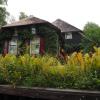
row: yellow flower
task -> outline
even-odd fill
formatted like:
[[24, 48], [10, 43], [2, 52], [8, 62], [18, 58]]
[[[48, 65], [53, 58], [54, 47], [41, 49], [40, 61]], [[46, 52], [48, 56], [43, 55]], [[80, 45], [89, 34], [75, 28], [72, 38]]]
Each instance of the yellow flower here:
[[77, 52], [77, 58], [81, 66], [82, 70], [84, 70], [84, 64], [83, 55], [80, 51], [78, 54]]

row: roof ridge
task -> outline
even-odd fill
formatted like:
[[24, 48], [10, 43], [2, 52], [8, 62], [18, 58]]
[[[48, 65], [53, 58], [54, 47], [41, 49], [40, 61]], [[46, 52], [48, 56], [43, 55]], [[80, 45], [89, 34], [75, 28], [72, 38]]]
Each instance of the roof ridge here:
[[[70, 32], [72, 27], [72, 32], [74, 29], [75, 31], [83, 31], [80, 29], [72, 25], [72, 24], [70, 24], [67, 22], [59, 18], [57, 19], [54, 22], [51, 23], [56, 26], [59, 27], [63, 32], [64, 30], [69, 30], [70, 29]], [[62, 26], [61, 26], [62, 23]], [[69, 26], [69, 29], [68, 29]], [[64, 26], [63, 25], [64, 25]], [[64, 27], [64, 28], [63, 28]]]
[[17, 26], [26, 25], [40, 23], [45, 23], [49, 21], [47, 21], [33, 16], [32, 17], [28, 17], [14, 22], [12, 23], [7, 24], [4, 26], [2, 27], [10, 27]]
[[32, 16], [34, 17], [28, 17], [15, 21], [9, 24], [17, 23], [18, 22], [25, 21], [29, 19], [36, 18], [41, 20], [43, 20], [39, 18]]
[[78, 29], [79, 31], [80, 29], [67, 22], [59, 18], [57, 20], [61, 21], [73, 27]]

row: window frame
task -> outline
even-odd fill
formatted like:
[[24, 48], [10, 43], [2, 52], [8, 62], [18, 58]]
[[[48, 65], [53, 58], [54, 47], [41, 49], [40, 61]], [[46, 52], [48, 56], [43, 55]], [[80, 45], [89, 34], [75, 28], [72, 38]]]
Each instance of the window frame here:
[[[8, 52], [9, 54], [13, 54], [17, 55], [18, 49], [18, 42], [17, 38], [14, 38], [10, 40], [9, 43], [9, 47]], [[11, 48], [13, 48], [13, 52], [11, 52]], [[14, 43], [16, 44], [13, 44]], [[16, 51], [15, 52], [15, 50], [16, 50]]]
[[[40, 38], [39, 37], [35, 37], [31, 40], [30, 41], [30, 55], [35, 55], [33, 54], [38, 55], [40, 52]], [[35, 46], [37, 45], [38, 43], [39, 48], [38, 46], [38, 50], [36, 50]], [[34, 48], [33, 50], [31, 49]], [[33, 46], [33, 47], [32, 48], [32, 46]]]
[[37, 28], [33, 27], [32, 26], [31, 31], [33, 35], [36, 34], [36, 29]]
[[72, 33], [65, 33], [65, 39], [72, 39]]

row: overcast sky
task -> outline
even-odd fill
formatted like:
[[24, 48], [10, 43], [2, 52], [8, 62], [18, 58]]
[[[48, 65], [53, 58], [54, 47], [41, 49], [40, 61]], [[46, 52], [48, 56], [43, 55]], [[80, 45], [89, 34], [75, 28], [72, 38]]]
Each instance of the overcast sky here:
[[34, 15], [36, 17], [44, 19], [51, 22], [59, 18], [77, 27], [81, 29], [83, 29], [83, 26], [89, 21], [94, 22], [100, 25], [100, 0], [8, 0], [8, 5], [7, 9], [10, 14], [12, 15], [17, 19], [19, 15], [19, 12], [24, 12], [28, 15]]

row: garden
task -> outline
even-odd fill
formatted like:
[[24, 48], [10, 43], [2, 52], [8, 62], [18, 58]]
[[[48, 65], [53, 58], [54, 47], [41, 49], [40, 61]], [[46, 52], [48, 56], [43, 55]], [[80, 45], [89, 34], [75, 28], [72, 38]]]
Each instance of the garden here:
[[66, 57], [66, 63], [64, 62], [62, 63], [61, 59], [58, 58], [50, 55], [40, 56], [36, 56], [36, 57], [25, 54], [17, 57], [14, 55], [7, 54], [4, 58], [4, 56], [0, 56], [0, 84], [7, 85], [11, 85], [15, 88], [17, 86], [37, 87], [43, 87], [47, 88], [47, 87], [51, 88], [70, 89], [81, 89], [96, 90], [100, 90], [100, 47], [94, 47], [94, 52], [92, 53], [83, 53], [82, 51], [73, 53], [69, 56]]

